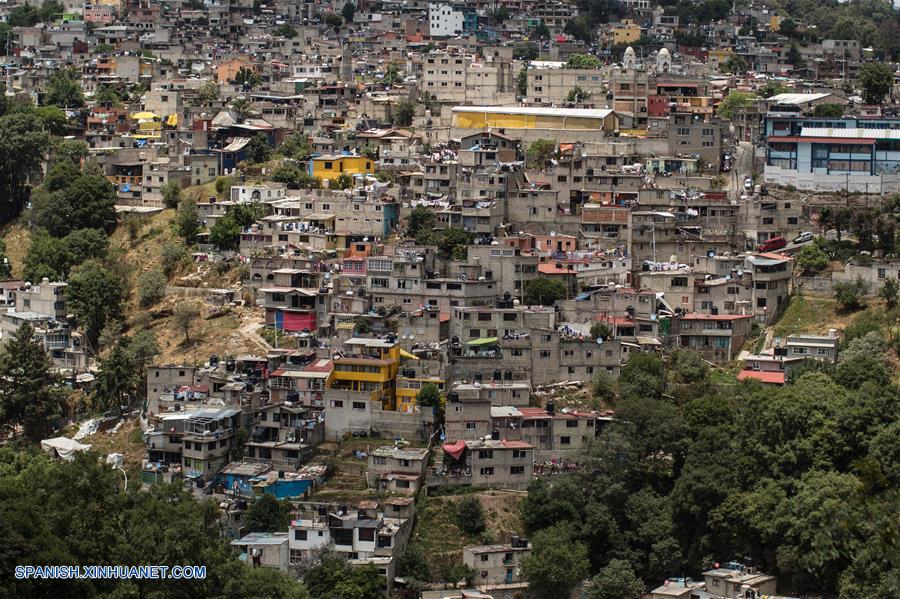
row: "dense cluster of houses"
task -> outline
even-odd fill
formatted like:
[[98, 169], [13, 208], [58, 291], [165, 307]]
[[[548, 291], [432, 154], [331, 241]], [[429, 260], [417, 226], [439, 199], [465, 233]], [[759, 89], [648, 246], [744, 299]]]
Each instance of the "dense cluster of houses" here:
[[[374, 564], [390, 583], [414, 524], [416, 495], [451, 485], [524, 490], [532, 479], [577, 468], [577, 455], [615, 415], [611, 411], [555, 405], [552, 390], [588, 388], [599, 376], [614, 379], [634, 354], [690, 349], [714, 365], [743, 360], [739, 378], [783, 385], [791, 368], [808, 358], [837, 360], [837, 335], [797, 334], [742, 352], [782, 312], [797, 287], [793, 258], [817, 227], [813, 192], [880, 193], [900, 190], [899, 120], [827, 80], [852, 81], [869, 54], [858, 41], [826, 39], [802, 45], [800, 65], [777, 33], [785, 15], [758, 3], [702, 28], [687, 28], [670, 9], [644, 0], [624, 0], [622, 18], [594, 26], [592, 45], [572, 33], [584, 15], [569, 2], [391, 1], [102, 1], [92, 4], [62, 0], [62, 13], [35, 24], [18, 24], [20, 1], [2, 4], [0, 18], [8, 21], [6, 94], [42, 102], [53, 77], [65, 72], [84, 90], [84, 105], [65, 107], [70, 137], [86, 141], [91, 158], [115, 187], [120, 211], [161, 211], [166, 186], [195, 187], [226, 178], [226, 192], [199, 200], [198, 260], [236, 259], [248, 268], [242, 296], [261, 309], [260, 322], [281, 334], [279, 345], [254, 355], [211, 356], [201, 364], [159, 364], [148, 367], [141, 425], [147, 449], [143, 482], [178, 480], [246, 502], [264, 494], [295, 500], [296, 516], [287, 531], [239, 536], [233, 543], [251, 564], [287, 570], [332, 547], [354, 564]], [[8, 337], [26, 320], [72, 386], [90, 385], [95, 369], [81, 335], [69, 325], [65, 281], [0, 282], [0, 337]], [[505, 597], [522, 590], [521, 561], [531, 548], [527, 539], [466, 548], [463, 562], [478, 574], [479, 593], [427, 590], [425, 597]], [[673, 578], [652, 592], [652, 598], [748, 597], [774, 593], [774, 580], [738, 563], [706, 572], [704, 582]], [[360, 454], [370, 494], [355, 502], [317, 501], [315, 494], [333, 473], [320, 458], [322, 446], [353, 437], [372, 439]], [[801, 280], [807, 292], [859, 276], [877, 286], [900, 273], [899, 265], [876, 257], [870, 266], [849, 265], [830, 279]], [[253, 206], [258, 220], [241, 228], [237, 250], [224, 252], [209, 242], [214, 226], [239, 206]], [[307, 151], [278, 159], [304, 181], [274, 177], [272, 163], [250, 164], [256, 143], [275, 151], [287, 140], [301, 139]], [[726, 117], [720, 108], [734, 92], [751, 94]], [[748, 19], [777, 38], [741, 34]], [[683, 44], [685, 34], [705, 36], [704, 47]], [[843, 116], [824, 116], [821, 107], [837, 107]]]

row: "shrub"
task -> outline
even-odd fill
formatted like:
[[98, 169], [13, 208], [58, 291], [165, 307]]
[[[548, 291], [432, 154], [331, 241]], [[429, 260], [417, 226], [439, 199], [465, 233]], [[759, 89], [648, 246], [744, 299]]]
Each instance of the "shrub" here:
[[158, 303], [165, 297], [166, 277], [162, 270], [157, 268], [147, 271], [140, 276], [138, 283], [138, 293], [141, 306], [145, 307], [149, 307]]

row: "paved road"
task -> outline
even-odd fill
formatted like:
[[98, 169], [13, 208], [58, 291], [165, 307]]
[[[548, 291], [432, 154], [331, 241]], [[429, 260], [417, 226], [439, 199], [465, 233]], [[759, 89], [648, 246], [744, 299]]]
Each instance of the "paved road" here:
[[729, 189], [733, 191], [738, 197], [745, 192], [744, 181], [747, 177], [752, 177], [753, 172], [754, 150], [753, 145], [748, 142], [741, 142], [736, 146], [732, 171], [731, 169], [729, 180]]

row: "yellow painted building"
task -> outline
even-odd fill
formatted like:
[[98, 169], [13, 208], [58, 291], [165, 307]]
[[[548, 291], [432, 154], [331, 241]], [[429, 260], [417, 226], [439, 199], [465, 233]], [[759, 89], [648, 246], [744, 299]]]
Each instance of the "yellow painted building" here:
[[612, 45], [623, 45], [635, 43], [640, 40], [641, 34], [641, 29], [639, 25], [625, 20], [624, 22], [611, 24], [605, 34], [607, 44]]
[[488, 128], [554, 130], [567, 131], [590, 130], [600, 130], [611, 131], [616, 128], [616, 117], [611, 109], [581, 109], [530, 107], [479, 106], [458, 106], [453, 108], [453, 127], [459, 129], [483, 130]]
[[775, 32], [779, 31], [781, 25], [782, 19], [781, 15], [774, 14], [770, 16], [769, 26], [771, 31]]
[[383, 410], [395, 410], [395, 385], [400, 362], [400, 348], [395, 342], [374, 338], [351, 338], [343, 343], [343, 355], [334, 358], [332, 374], [328, 387], [369, 393], [371, 401], [379, 401]]
[[329, 156], [319, 156], [311, 158], [309, 164], [309, 174], [323, 180], [327, 179], [330, 180], [335, 179], [343, 173], [351, 175], [359, 175], [372, 174], [375, 172], [374, 165], [374, 161], [365, 156], [349, 155], [333, 155]]
[[414, 411], [417, 404], [417, 397], [423, 386], [429, 383], [434, 383], [443, 394], [444, 388], [444, 380], [437, 377], [419, 377], [415, 376], [411, 377], [398, 376], [396, 380], [396, 410], [400, 412], [410, 412]]

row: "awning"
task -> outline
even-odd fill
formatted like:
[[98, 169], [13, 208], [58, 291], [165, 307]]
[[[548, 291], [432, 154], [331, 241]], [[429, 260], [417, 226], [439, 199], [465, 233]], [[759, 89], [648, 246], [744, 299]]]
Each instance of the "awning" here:
[[138, 112], [133, 114], [129, 117], [133, 120], [150, 120], [159, 119], [160, 117], [154, 113], [150, 112]]
[[399, 352], [401, 356], [402, 357], [408, 359], [415, 360], [419, 360], [419, 358], [413, 354], [402, 349], [400, 349]]
[[444, 451], [453, 457], [453, 459], [458, 460], [466, 448], [466, 444], [464, 440], [460, 440], [455, 443], [451, 444], [444, 444], [443, 447]]
[[166, 117], [166, 123], [168, 126], [175, 127], [178, 125], [178, 115], [176, 114], [171, 114]]
[[480, 338], [468, 341], [466, 345], [473, 346], [478, 346], [490, 344], [499, 342], [497, 337], [489, 337], [487, 338]]
[[244, 148], [250, 142], [250, 138], [236, 137], [233, 141], [224, 148], [223, 149], [224, 152], [236, 152]]

